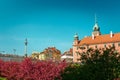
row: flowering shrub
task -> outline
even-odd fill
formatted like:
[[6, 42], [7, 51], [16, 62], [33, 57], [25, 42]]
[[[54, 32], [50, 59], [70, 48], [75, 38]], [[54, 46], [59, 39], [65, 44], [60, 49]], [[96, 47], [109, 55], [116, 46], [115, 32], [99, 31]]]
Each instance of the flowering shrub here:
[[3, 77], [7, 78], [7, 80], [52, 80], [57, 79], [61, 80], [62, 79], [60, 75], [64, 70], [67, 65], [65, 62], [60, 62], [56, 63], [51, 61], [34, 61], [34, 63], [31, 59], [27, 58], [21, 62], [13, 62], [7, 61], [9, 62], [5, 62], [1, 60], [0, 61], [0, 76]]

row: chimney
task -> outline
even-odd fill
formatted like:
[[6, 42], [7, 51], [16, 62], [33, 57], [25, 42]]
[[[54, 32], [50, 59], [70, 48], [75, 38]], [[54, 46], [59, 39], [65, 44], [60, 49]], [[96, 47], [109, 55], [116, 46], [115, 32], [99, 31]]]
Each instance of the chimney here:
[[93, 41], [95, 37], [93, 33], [92, 36]]
[[110, 32], [110, 36], [112, 39], [113, 35], [112, 31], [110, 31]]

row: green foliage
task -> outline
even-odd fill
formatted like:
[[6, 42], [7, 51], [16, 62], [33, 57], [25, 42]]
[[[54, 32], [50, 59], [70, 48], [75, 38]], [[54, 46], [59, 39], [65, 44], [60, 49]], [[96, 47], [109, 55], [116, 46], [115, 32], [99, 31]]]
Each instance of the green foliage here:
[[0, 77], [0, 80], [6, 80], [6, 78], [4, 78]]
[[85, 52], [81, 53], [79, 53], [81, 57], [81, 59], [80, 57], [81, 63], [83, 65], [78, 64], [76, 67], [76, 64], [72, 64], [67, 67], [64, 72], [61, 76], [62, 76], [63, 80], [113, 80], [120, 77], [120, 53], [116, 52], [115, 48], [113, 47], [108, 47], [110, 48], [100, 49], [89, 49]]
[[101, 49], [97, 50], [99, 49], [92, 50], [94, 49], [90, 49], [86, 52], [82, 54], [81, 55], [81, 62], [84, 64], [81, 68], [81, 73], [80, 71], [81, 79], [82, 80], [112, 80], [116, 78], [118, 78], [120, 73], [119, 74], [120, 68], [120, 54], [117, 52], [116, 52], [114, 47], [110, 47], [110, 48]]
[[79, 70], [80, 72], [80, 64], [71, 64], [66, 68], [65, 68], [64, 73], [62, 73], [61, 77], [62, 75], [62, 80], [80, 80], [80, 75], [79, 77], [80, 73]]

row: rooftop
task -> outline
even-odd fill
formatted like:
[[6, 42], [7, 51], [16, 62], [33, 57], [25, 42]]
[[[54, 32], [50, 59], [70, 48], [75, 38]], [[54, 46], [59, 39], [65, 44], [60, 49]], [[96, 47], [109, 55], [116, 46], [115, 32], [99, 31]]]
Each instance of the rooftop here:
[[112, 38], [111, 35], [111, 34], [102, 35], [96, 36], [95, 35], [93, 39], [92, 36], [83, 38], [84, 39], [80, 40], [78, 45], [85, 45], [96, 44], [107, 43], [111, 43], [120, 42], [120, 33], [114, 33], [116, 34], [112, 34]]

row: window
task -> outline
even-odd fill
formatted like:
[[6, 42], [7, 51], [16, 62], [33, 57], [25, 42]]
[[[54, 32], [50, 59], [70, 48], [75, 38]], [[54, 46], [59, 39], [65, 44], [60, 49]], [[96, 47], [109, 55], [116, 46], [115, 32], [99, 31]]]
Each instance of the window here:
[[87, 44], [87, 49], [89, 49], [89, 46]]
[[77, 51], [79, 48], [80, 47], [77, 47]]
[[84, 46], [80, 46], [80, 49], [84, 50], [86, 48]]
[[120, 42], [119, 41], [118, 46], [120, 46]]
[[115, 45], [116, 44], [112, 43], [112, 47], [115, 47]]
[[79, 52], [76, 52], [77, 56], [79, 55]]
[[95, 45], [95, 48], [97, 48], [97, 45]]
[[80, 59], [77, 59], [77, 61], [80, 61]]
[[104, 44], [105, 49], [106, 48], [106, 44]]

